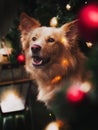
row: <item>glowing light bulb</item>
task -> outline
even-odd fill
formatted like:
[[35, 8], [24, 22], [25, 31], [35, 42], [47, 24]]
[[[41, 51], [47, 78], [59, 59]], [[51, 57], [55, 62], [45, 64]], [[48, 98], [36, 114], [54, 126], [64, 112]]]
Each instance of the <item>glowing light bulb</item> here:
[[61, 130], [59, 129], [64, 127], [64, 123], [60, 120], [53, 122], [49, 124], [48, 125], [45, 130]]
[[24, 103], [21, 97], [20, 97], [15, 93], [12, 91], [10, 92], [4, 93], [4, 96], [2, 97], [1, 104], [0, 102], [1, 108], [3, 113], [15, 111], [23, 110], [24, 108]]
[[57, 76], [53, 78], [51, 82], [53, 84], [54, 84], [60, 81], [61, 80], [61, 76]]
[[87, 47], [90, 48], [93, 46], [93, 43], [89, 42], [86, 42]]
[[61, 38], [61, 43], [65, 44], [66, 42], [67, 44], [67, 39], [64, 37]]
[[89, 2], [85, 1], [85, 5], [86, 4]]
[[45, 129], [48, 130], [59, 130], [57, 123], [53, 122], [54, 123], [49, 124], [47, 128]]
[[58, 23], [57, 17], [53, 17], [50, 21], [50, 25], [51, 27], [55, 27], [59, 24]]
[[72, 5], [68, 4], [67, 3], [66, 8], [69, 12], [71, 10], [71, 6]]
[[64, 67], [68, 66], [69, 63], [68, 60], [64, 59], [62, 61], [62, 66]]
[[89, 82], [85, 82], [81, 84], [80, 89], [82, 91], [86, 93], [90, 91], [91, 89], [91, 84]]

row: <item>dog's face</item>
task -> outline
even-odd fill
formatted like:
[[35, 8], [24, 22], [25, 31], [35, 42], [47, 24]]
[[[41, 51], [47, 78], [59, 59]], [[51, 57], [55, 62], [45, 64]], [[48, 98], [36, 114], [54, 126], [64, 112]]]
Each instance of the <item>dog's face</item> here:
[[[73, 21], [65, 24], [59, 28], [49, 27], [40, 26], [40, 23], [36, 20], [30, 17], [23, 13], [20, 18], [20, 24], [19, 28], [21, 32], [21, 38], [22, 46], [26, 56], [26, 67], [29, 72], [36, 75], [36, 72], [38, 73], [41, 69], [43, 72], [47, 70], [53, 70], [49, 72], [50, 75], [50, 72], [53, 78], [56, 75], [53, 73], [57, 73], [55, 74], [58, 75], [61, 73], [63, 73], [60, 75], [64, 75], [66, 70], [69, 71], [73, 68], [73, 69], [76, 68], [77, 64], [78, 64], [76, 58], [76, 57], [80, 57], [80, 53], [78, 53], [78, 47], [76, 42], [78, 34], [77, 21]], [[53, 72], [54, 70], [55, 72]], [[38, 75], [37, 73], [37, 77]]]
[[[63, 53], [67, 53], [66, 54], [68, 53], [64, 51], [67, 51], [72, 45], [73, 47], [72, 42], [73, 44], [75, 39], [76, 41], [77, 33], [77, 27], [75, 30], [75, 26], [72, 25], [75, 25], [76, 21], [72, 22], [73, 23], [63, 25], [61, 28], [47, 27], [40, 27], [40, 23], [34, 19], [30, 17], [23, 13], [21, 16], [20, 27], [19, 27], [21, 31], [22, 35], [21, 42], [22, 40], [22, 45], [24, 50], [28, 50], [30, 52], [28, 52], [31, 58], [32, 62], [32, 67], [39, 67], [44, 66], [48, 64], [53, 62], [53, 64], [56, 60], [60, 58]], [[69, 44], [68, 38], [70, 38], [70, 42], [71, 41]], [[72, 32], [69, 34], [70, 30]], [[73, 34], [74, 32], [74, 36]], [[53, 61], [54, 59], [55, 61]]]
[[60, 33], [61, 32], [57, 29], [56, 28], [54, 29], [46, 27], [40, 27], [35, 29], [30, 33], [29, 48], [29, 55], [31, 58], [32, 67], [41, 68], [49, 65], [56, 62], [56, 60], [60, 57], [61, 57], [63, 49], [63, 44], [61, 44], [58, 42], [62, 39], [59, 39]]

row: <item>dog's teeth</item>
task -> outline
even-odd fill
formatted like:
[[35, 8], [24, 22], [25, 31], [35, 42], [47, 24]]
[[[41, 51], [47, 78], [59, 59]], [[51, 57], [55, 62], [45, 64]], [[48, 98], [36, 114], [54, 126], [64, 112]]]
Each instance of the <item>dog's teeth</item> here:
[[47, 59], [37, 56], [33, 56], [32, 59], [32, 64], [35, 66], [41, 66], [49, 62], [49, 58], [45, 58]]
[[34, 65], [38, 65], [42, 64], [42, 60], [38, 61], [33, 59], [33, 63]]

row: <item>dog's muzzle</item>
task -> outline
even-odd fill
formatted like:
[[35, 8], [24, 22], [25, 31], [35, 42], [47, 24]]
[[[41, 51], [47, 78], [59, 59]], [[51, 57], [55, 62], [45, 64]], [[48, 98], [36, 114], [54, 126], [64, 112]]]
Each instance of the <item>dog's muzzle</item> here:
[[32, 48], [31, 46], [32, 56], [32, 62], [33, 66], [38, 67], [38, 66], [42, 66], [46, 64], [50, 61], [50, 58], [48, 57], [45, 58], [40, 56], [39, 53], [41, 51], [41, 47], [39, 45], [33, 44]]
[[32, 57], [33, 61], [33, 63], [32, 61], [33, 66], [37, 67], [38, 66], [42, 66], [46, 64], [50, 61], [50, 60], [49, 56], [48, 58], [43, 58], [39, 56], [34, 56]]

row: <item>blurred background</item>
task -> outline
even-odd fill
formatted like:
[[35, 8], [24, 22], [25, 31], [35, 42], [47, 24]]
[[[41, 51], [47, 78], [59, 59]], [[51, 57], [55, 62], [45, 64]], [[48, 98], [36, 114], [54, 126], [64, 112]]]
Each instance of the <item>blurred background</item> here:
[[[35, 84], [31, 85], [33, 98], [31, 95], [29, 100], [27, 100], [29, 105], [28, 106], [29, 112], [28, 119], [25, 114], [20, 112], [18, 115], [19, 116], [18, 120], [16, 117], [17, 113], [14, 117], [12, 112], [7, 115], [0, 114], [1, 116], [1, 121], [0, 130], [17, 130], [20, 128], [26, 130], [84, 130], [98, 130], [98, 4], [97, 0], [39, 0], [0, 0], [0, 74], [0, 84], [4, 86], [10, 81], [11, 81], [9, 84], [12, 85], [13, 81], [22, 78], [26, 78], [30, 77], [25, 73], [23, 77], [23, 73], [21, 73], [22, 68], [25, 64], [25, 57], [23, 53], [20, 42], [20, 33], [18, 29], [19, 23], [19, 18], [21, 13], [24, 12], [40, 21], [42, 25], [47, 26], [59, 27], [63, 24], [79, 18], [79, 25], [81, 37], [78, 41], [79, 46], [81, 51], [86, 55], [88, 59], [86, 64], [87, 70], [91, 70], [94, 76], [90, 79], [93, 85], [89, 83], [76, 85], [70, 86], [68, 83], [68, 86], [63, 86], [62, 90], [57, 94], [50, 110], [46, 107], [44, 103], [36, 101], [37, 90], [35, 90]], [[52, 125], [51, 123], [52, 127], [45, 127], [53, 121], [56, 123]], [[22, 125], [18, 127], [14, 124], [19, 120], [17, 124], [22, 122]], [[12, 73], [12, 69], [15, 71], [13, 75], [9, 77]], [[26, 124], [25, 123], [27, 119], [30, 120], [30, 122]], [[15, 120], [12, 127], [11, 123], [13, 119]], [[14, 80], [12, 77], [15, 76], [18, 71], [16, 78]], [[8, 120], [9, 121], [4, 124], [4, 120]], [[28, 127], [29, 123], [33, 127]], [[22, 80], [23, 83], [26, 80]], [[32, 82], [28, 80], [28, 82]]]

